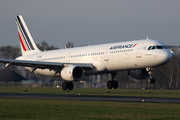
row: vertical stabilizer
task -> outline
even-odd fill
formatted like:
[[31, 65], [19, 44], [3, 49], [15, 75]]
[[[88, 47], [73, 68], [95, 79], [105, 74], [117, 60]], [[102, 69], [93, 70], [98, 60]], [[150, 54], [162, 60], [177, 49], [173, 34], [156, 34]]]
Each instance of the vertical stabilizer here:
[[22, 55], [31, 54], [35, 53], [40, 51], [37, 47], [27, 27], [24, 20], [23, 21], [23, 17], [20, 15], [15, 17], [17, 26], [18, 34], [20, 42], [21, 49], [22, 53]]

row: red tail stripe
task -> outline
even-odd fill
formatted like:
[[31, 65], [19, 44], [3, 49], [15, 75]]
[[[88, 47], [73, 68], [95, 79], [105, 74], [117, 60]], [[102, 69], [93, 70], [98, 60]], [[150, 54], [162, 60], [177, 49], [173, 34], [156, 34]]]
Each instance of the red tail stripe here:
[[25, 47], [21, 37], [19, 32], [18, 30], [19, 39], [24, 51], [27, 51]]
[[137, 44], [137, 43], [133, 46], [134, 48]]

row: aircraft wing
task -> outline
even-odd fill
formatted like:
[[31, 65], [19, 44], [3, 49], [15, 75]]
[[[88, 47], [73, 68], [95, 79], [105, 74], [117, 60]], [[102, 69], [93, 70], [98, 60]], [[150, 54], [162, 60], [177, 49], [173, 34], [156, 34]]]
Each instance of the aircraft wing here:
[[58, 70], [61, 68], [69, 66], [78, 66], [83, 68], [84, 70], [88, 69], [92, 69], [93, 67], [94, 66], [90, 63], [64, 63], [54, 62], [50, 62], [34, 61], [21, 60], [5, 59], [0, 59], [0, 63], [4, 63], [6, 64], [5, 67], [6, 68], [10, 66], [11, 65], [22, 66], [27, 67], [31, 67], [32, 70], [30, 71], [32, 72], [36, 70], [37, 68], [42, 69], [48, 69], [57, 71]]

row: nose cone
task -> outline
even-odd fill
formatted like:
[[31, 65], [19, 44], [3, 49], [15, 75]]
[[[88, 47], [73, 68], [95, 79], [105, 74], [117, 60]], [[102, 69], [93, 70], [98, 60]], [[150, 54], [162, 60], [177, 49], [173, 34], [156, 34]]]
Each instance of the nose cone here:
[[172, 54], [169, 49], [167, 49], [163, 50], [160, 54], [159, 52], [159, 59], [161, 63], [161, 65], [163, 65], [167, 63], [171, 60], [172, 56]]

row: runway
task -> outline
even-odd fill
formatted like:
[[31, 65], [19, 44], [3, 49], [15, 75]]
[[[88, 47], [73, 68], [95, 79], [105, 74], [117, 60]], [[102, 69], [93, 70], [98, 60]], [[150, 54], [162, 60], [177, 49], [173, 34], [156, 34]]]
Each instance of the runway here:
[[68, 95], [52, 94], [25, 94], [27, 93], [21, 94], [5, 93], [0, 93], [0, 98], [14, 98], [33, 99], [52, 99], [69, 100], [74, 100], [91, 101], [110, 101], [131, 102], [142, 102], [142, 101], [146, 103], [146, 102], [149, 103], [180, 103], [180, 98], [166, 98], [150, 97], [133, 97], [117, 96], [104, 96], [88, 95]]

